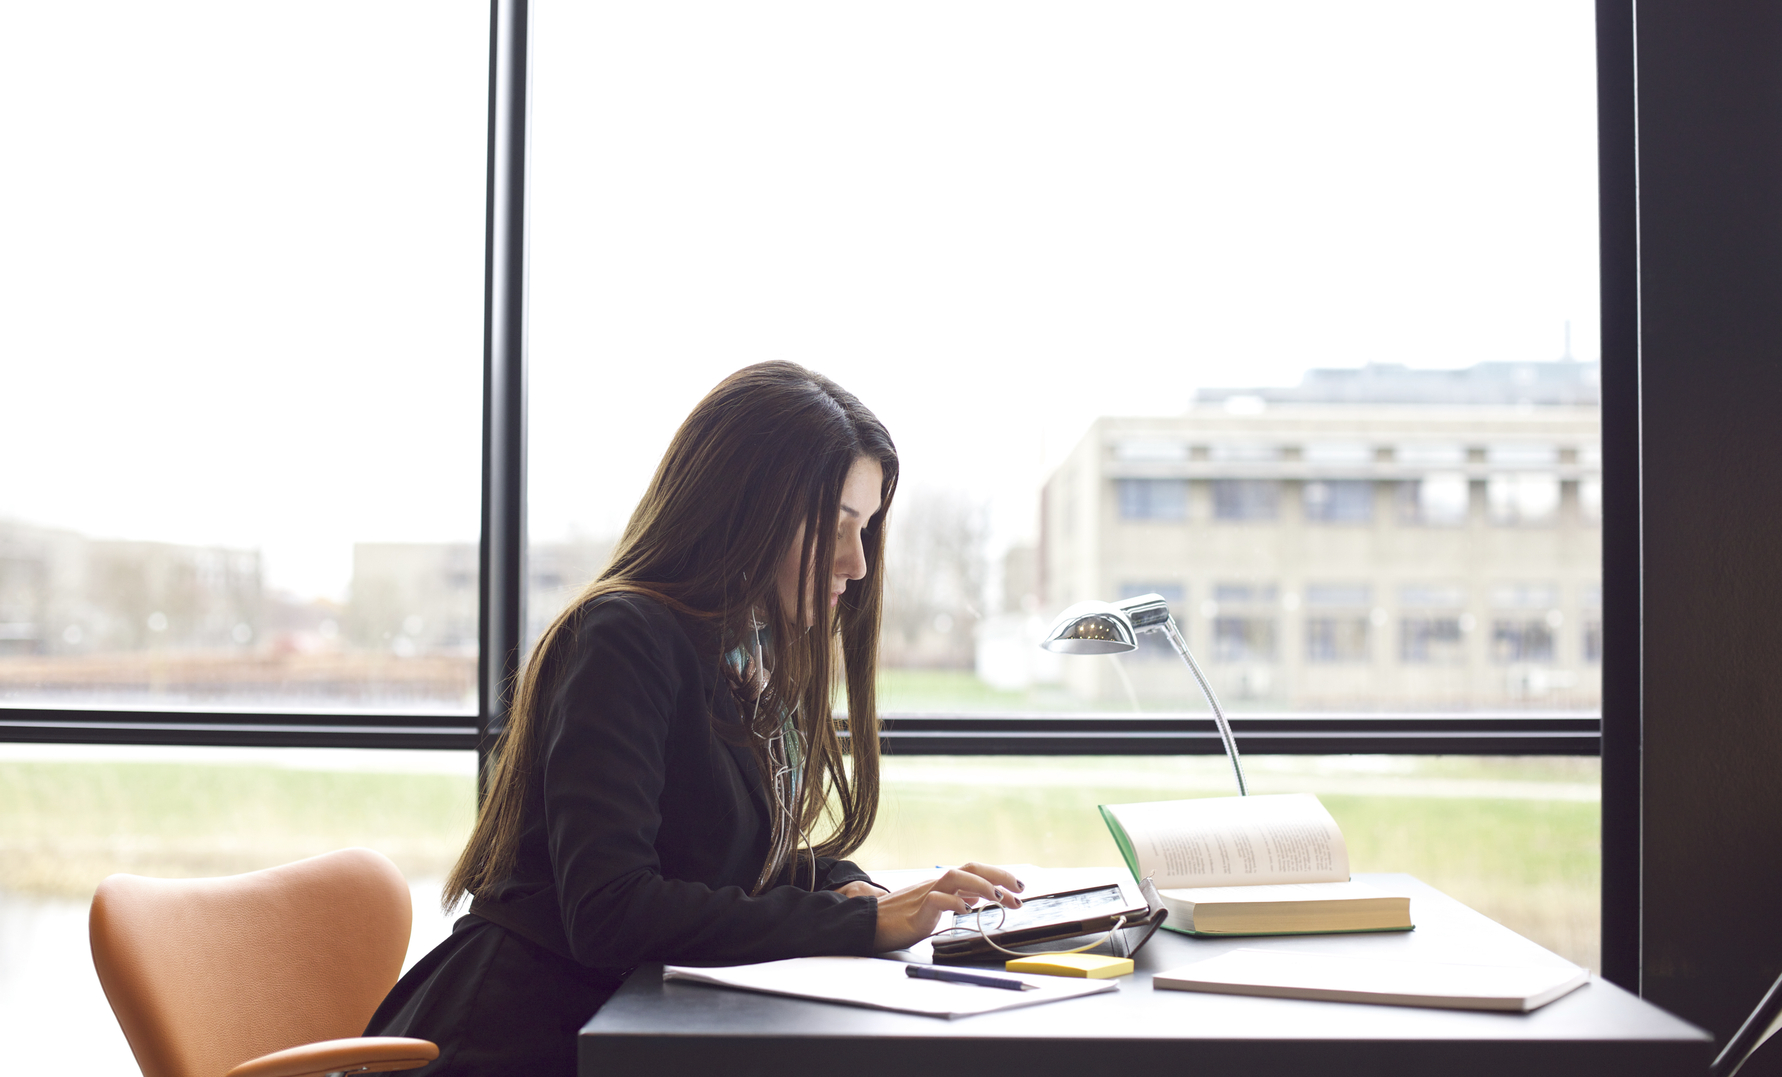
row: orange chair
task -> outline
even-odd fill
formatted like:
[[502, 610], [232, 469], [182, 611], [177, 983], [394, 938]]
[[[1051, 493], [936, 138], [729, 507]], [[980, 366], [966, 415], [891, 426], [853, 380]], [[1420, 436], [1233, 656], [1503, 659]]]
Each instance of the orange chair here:
[[426, 1040], [358, 1035], [398, 978], [411, 932], [411, 896], [401, 872], [383, 855], [367, 849], [347, 849], [261, 871], [223, 878], [170, 880], [119, 874], [104, 879], [93, 898], [89, 923], [92, 954], [101, 984], [145, 1077], [287, 1077], [400, 1070], [420, 1067], [438, 1056], [437, 1046]]

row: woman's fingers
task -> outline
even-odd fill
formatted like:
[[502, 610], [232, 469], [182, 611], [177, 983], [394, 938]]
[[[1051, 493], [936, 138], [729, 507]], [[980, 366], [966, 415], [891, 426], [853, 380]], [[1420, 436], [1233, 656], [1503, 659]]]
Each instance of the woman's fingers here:
[[[1017, 894], [1025, 890], [1025, 885], [1011, 872], [1003, 868], [974, 862], [969, 862], [961, 866], [963, 870], [970, 872], [990, 882], [1002, 887], [1011, 894]], [[1019, 900], [1011, 907], [1019, 907]]]
[[878, 898], [878, 916], [875, 941], [878, 952], [904, 948], [932, 934], [943, 912], [967, 913], [979, 899], [997, 902], [1009, 908], [1020, 908], [1022, 903], [1016, 894], [1024, 885], [1005, 869], [973, 862], [947, 871], [940, 878], [906, 887]]
[[937, 917], [940, 912], [949, 911], [959, 914], [970, 911], [971, 903], [955, 894], [933, 889], [926, 895], [923, 902], [925, 912], [933, 912]]
[[[1013, 875], [1000, 869], [985, 868], [981, 865], [972, 864], [965, 867], [952, 869], [932, 884], [934, 889], [960, 895], [967, 895], [1002, 904], [1009, 908], [1020, 908], [1022, 903], [1010, 885], [1016, 882]], [[976, 867], [996, 878], [994, 879], [967, 869]]]
[[980, 864], [976, 862], [969, 862], [959, 866], [964, 870], [972, 873], [992, 882], [1018, 892], [1024, 889], [1024, 885], [1008, 870], [997, 866]]

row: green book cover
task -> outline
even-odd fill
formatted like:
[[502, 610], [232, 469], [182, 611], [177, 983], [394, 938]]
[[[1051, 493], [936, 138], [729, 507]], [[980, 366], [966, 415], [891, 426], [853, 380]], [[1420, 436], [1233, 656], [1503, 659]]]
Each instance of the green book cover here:
[[1098, 805], [1098, 809], [1105, 823], [1108, 827], [1134, 880], [1142, 880], [1136, 854], [1128, 835], [1115, 816], [1106, 805]]

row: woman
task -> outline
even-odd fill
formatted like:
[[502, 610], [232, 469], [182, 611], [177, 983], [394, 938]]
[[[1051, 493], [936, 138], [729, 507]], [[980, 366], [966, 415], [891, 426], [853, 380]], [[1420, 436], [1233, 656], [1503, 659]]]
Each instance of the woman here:
[[[931, 882], [889, 894], [842, 857], [862, 844], [877, 814], [878, 760], [874, 691], [885, 517], [897, 480], [896, 450], [882, 425], [858, 400], [830, 381], [792, 363], [746, 367], [717, 386], [682, 423], [602, 576], [545, 631], [521, 676], [474, 833], [447, 882], [444, 902], [473, 901], [451, 936], [403, 977], [373, 1018], [366, 1034], [430, 1038], [442, 1052], [424, 1074], [573, 1074], [575, 1033], [636, 966], [648, 962], [727, 965], [819, 954], [870, 954], [908, 946], [931, 933], [943, 911], [963, 911], [980, 897], [1018, 907], [1018, 881], [1002, 870], [970, 863]], [[847, 719], [832, 716], [836, 680], [846, 683]]]

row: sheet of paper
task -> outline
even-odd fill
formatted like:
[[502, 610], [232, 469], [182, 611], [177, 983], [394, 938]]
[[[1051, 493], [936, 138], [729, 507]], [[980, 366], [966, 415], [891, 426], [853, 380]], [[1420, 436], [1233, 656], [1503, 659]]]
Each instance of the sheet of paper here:
[[1161, 988], [1295, 998], [1456, 1008], [1523, 1011], [1535, 1009], [1587, 982], [1588, 972], [1574, 965], [1499, 966], [1389, 959], [1356, 955], [1239, 948], [1210, 959], [1155, 975], [1152, 985]]
[[905, 962], [861, 957], [834, 956], [797, 958], [750, 965], [710, 968], [666, 966], [663, 979], [693, 982], [778, 995], [940, 1017], [953, 1018], [1047, 1003], [1118, 989], [1117, 981], [1035, 976], [1018, 977], [1038, 986], [1031, 990], [1016, 991], [908, 977]]

